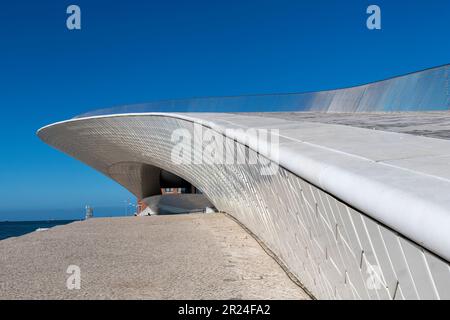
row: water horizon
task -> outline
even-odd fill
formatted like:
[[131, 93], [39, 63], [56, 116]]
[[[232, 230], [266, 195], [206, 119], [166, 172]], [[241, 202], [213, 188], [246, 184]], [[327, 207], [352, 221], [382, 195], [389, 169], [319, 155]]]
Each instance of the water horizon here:
[[52, 220], [50, 221], [4, 221], [0, 222], [0, 241], [10, 238], [15, 237], [19, 237], [38, 230], [39, 229], [48, 229], [56, 226], [68, 224], [80, 220]]
[[[0, 211], [0, 241], [13, 237], [19, 237], [35, 231], [40, 228], [46, 229], [61, 225], [63, 225], [78, 221], [81, 221], [85, 219], [85, 208], [67, 208], [65, 209], [57, 209], [11, 210]], [[92, 218], [102, 218], [128, 216], [132, 216], [134, 212], [131, 207], [127, 208], [114, 206], [110, 207], [102, 206], [94, 207], [94, 214]]]
[[[77, 220], [83, 220], [85, 217], [85, 208], [66, 208], [62, 209], [14, 209], [8, 210], [6, 209], [0, 210], [0, 222], [35, 222], [54, 221]], [[107, 217], [130, 216], [134, 215], [134, 208], [130, 206], [127, 208], [124, 206], [92, 206], [94, 219], [96, 217]]]

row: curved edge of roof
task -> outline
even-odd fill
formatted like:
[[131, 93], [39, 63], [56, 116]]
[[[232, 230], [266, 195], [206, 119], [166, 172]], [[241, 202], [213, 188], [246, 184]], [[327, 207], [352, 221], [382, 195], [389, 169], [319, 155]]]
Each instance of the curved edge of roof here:
[[[149, 102], [115, 106], [107, 108], [96, 109], [77, 115], [73, 119], [97, 115], [128, 113], [161, 112], [214, 112], [214, 104], [221, 103], [223, 107], [232, 109], [224, 112], [249, 112], [254, 110], [245, 110], [250, 106], [258, 107], [258, 104], [264, 104], [265, 110], [255, 110], [257, 111], [310, 111], [333, 112], [359, 112], [408, 111], [450, 110], [449, 82], [450, 64], [442, 65], [391, 77], [384, 79], [349, 87], [340, 87], [326, 90], [282, 93], [253, 94], [230, 96], [212, 96], [159, 100]], [[345, 102], [351, 106], [341, 105], [342, 101], [337, 101], [338, 105], [334, 103], [330, 111], [330, 100], [335, 100], [342, 97], [345, 93]], [[435, 73], [435, 77], [425, 80], [426, 84], [417, 85], [420, 79]], [[243, 104], [239, 108], [231, 105], [231, 100], [242, 100]], [[417, 95], [422, 100], [426, 97], [427, 101], [411, 101], [411, 95]], [[392, 101], [389, 96], [394, 88], [396, 101]], [[367, 91], [375, 88], [376, 95], [370, 95]], [[434, 88], [439, 88], [431, 96], [427, 93]], [[197, 104], [196, 108], [187, 109], [188, 104]], [[323, 99], [323, 95], [329, 95], [325, 101], [320, 101], [319, 97]], [[398, 102], [405, 103], [405, 107], [399, 107]], [[405, 92], [405, 96], [399, 97], [399, 92]], [[314, 99], [314, 105], [309, 102]], [[363, 103], [367, 99], [368, 105]], [[399, 80], [405, 83], [398, 84]]]
[[[447, 195], [450, 190], [450, 181], [436, 177], [416, 172], [370, 159], [349, 154], [340, 150], [326, 147], [306, 141], [297, 140], [281, 146], [279, 159], [271, 159], [271, 153], [260, 153], [274, 161], [279, 161], [280, 166], [290, 171], [374, 219], [382, 223], [450, 262], [450, 242], [448, 236], [448, 228], [450, 228], [450, 200]], [[38, 136], [42, 139], [40, 132], [72, 122], [85, 121], [102, 118], [155, 116], [176, 118], [200, 124], [210, 128], [222, 134], [226, 134], [226, 126], [216, 119], [222, 114], [215, 114], [139, 113], [95, 116], [58, 122], [39, 129]], [[435, 139], [425, 138], [397, 133], [376, 131], [349, 127], [357, 133], [384, 135], [410, 136], [412, 140], [418, 147]], [[244, 134], [238, 134], [230, 138], [248, 146], [249, 137]], [[259, 118], [270, 123], [270, 118], [264, 118], [241, 115], [243, 121], [253, 118]], [[337, 128], [346, 126], [320, 124], [326, 127], [332, 127]], [[450, 141], [444, 141], [446, 148], [450, 149]], [[410, 181], [414, 181], [416, 185], [412, 186]], [[234, 124], [229, 120], [225, 120], [229, 124]]]

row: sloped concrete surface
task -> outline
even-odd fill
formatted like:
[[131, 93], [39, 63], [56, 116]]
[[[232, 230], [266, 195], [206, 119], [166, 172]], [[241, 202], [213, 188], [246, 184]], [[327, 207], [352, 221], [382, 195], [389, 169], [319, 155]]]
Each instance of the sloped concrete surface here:
[[[304, 291], [290, 280], [281, 268], [261, 247], [258, 242], [235, 222], [222, 213], [164, 216], [115, 218], [97, 218], [56, 227], [44, 232], [36, 232], [20, 237], [0, 241], [0, 299], [309, 299]], [[69, 265], [78, 265], [81, 271], [81, 290], [67, 290], [66, 281], [69, 276], [66, 272]]]

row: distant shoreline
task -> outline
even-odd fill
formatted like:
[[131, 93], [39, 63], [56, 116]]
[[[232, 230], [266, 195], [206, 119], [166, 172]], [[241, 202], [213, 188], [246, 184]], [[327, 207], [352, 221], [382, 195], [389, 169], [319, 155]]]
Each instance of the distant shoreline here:
[[49, 222], [53, 222], [72, 221], [81, 221], [84, 219], [45, 219], [43, 220], [0, 220], [0, 223], [36, 223]]
[[0, 241], [10, 238], [15, 237], [19, 237], [35, 231], [39, 229], [49, 229], [60, 225], [64, 225], [81, 220], [65, 219], [67, 220], [49, 220], [27, 221], [0, 221]]

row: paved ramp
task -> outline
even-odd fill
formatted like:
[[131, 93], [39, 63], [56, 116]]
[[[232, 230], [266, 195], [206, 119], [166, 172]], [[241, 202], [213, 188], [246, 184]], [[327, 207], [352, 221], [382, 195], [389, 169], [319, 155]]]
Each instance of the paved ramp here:
[[[260, 246], [254, 239], [235, 222], [221, 213], [123, 218], [98, 218], [57, 227], [45, 232], [35, 232], [22, 237], [0, 241], [0, 299], [278, 299], [308, 299], [307, 295], [291, 281], [281, 268]], [[67, 269], [68, 265], [78, 265], [81, 269], [81, 290], [70, 290], [66, 289]]]

